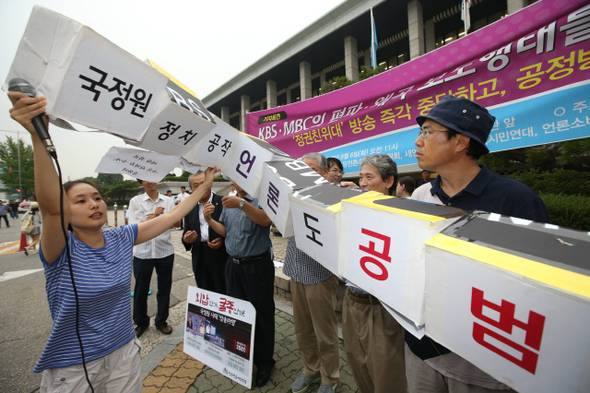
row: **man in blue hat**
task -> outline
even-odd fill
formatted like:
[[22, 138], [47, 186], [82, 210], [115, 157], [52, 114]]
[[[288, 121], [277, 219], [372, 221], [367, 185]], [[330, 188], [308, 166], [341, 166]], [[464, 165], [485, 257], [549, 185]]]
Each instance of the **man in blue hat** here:
[[[494, 173], [482, 165], [478, 165], [478, 158], [489, 152], [485, 144], [496, 119], [485, 108], [470, 100], [447, 95], [425, 115], [415, 118], [421, 127], [415, 143], [419, 168], [439, 173], [435, 179], [417, 188], [412, 195], [412, 199], [470, 210], [476, 209], [541, 222], [550, 222], [546, 206], [537, 194], [523, 183]], [[512, 389], [496, 380], [466, 360], [426, 336], [421, 341], [406, 331], [406, 346], [405, 351], [408, 392], [483, 392]]]

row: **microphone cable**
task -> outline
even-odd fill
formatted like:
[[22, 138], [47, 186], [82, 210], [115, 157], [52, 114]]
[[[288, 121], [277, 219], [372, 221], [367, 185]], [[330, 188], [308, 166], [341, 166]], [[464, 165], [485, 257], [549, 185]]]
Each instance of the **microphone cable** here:
[[56, 154], [50, 154], [55, 162], [57, 167], [60, 189], [60, 216], [62, 233], [64, 237], [69, 270], [71, 280], [75, 296], [76, 310], [76, 317], [75, 324], [77, 337], [81, 353], [83, 369], [84, 369], [85, 377], [92, 393], [94, 393], [94, 389], [89, 378], [88, 371], [86, 365], [82, 340], [79, 328], [79, 299], [75, 283], [72, 265], [67, 229], [65, 226], [65, 221], [63, 208], [64, 198], [64, 192], [61, 168]]

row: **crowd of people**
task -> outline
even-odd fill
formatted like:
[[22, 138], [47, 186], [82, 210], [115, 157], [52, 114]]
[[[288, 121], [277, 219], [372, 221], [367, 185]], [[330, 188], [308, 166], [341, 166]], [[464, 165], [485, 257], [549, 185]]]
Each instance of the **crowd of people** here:
[[[86, 380], [79, 366], [84, 363], [90, 381], [98, 391], [139, 391], [139, 338], [150, 324], [146, 302], [151, 275], [155, 267], [158, 278], [156, 328], [164, 334], [171, 334], [172, 328], [167, 322], [174, 252], [170, 239], [170, 228], [183, 226], [182, 243], [192, 255], [192, 265], [198, 287], [252, 302], [257, 312], [254, 345], [255, 385], [262, 388], [270, 379], [274, 365], [274, 270], [269, 218], [256, 199], [232, 181], [232, 194], [223, 197], [210, 191], [216, 167], [194, 174], [189, 179], [190, 195], [183, 189], [175, 207], [172, 198], [159, 194], [156, 183], [137, 180], [146, 192], [131, 199], [129, 210], [129, 225], [105, 231], [106, 207], [99, 188], [85, 181], [68, 182], [64, 186], [67, 198], [60, 210], [58, 178], [52, 162], [31, 124], [32, 117], [44, 114], [45, 98], [30, 98], [21, 93], [8, 93], [13, 105], [11, 116], [29, 131], [33, 140], [38, 207], [43, 215], [40, 255], [45, 270], [48, 300], [54, 323], [50, 339], [34, 371], [43, 373], [41, 391], [52, 391], [57, 382], [66, 391], [86, 391]], [[358, 185], [342, 179], [345, 170], [337, 158], [326, 158], [320, 153], [308, 153], [300, 159], [330, 182], [345, 187], [358, 187], [390, 195], [470, 210], [475, 209], [543, 222], [549, 222], [547, 209], [540, 198], [526, 185], [493, 173], [476, 160], [489, 152], [485, 145], [495, 120], [483, 106], [466, 99], [446, 95], [427, 114], [416, 119], [420, 129], [415, 144], [418, 163], [423, 172], [419, 184], [410, 176], [399, 178], [396, 164], [389, 155], [379, 154], [362, 159]], [[347, 359], [360, 392], [488, 392], [511, 389], [458, 355], [426, 336], [420, 340], [404, 330], [377, 298], [348, 278], [343, 304], [342, 331]], [[290, 384], [293, 393], [307, 392], [313, 383], [320, 382], [319, 392], [334, 392], [340, 377], [336, 292], [340, 279], [298, 247], [292, 236], [288, 241], [283, 272], [291, 279], [294, 325], [303, 365], [301, 375]], [[131, 271], [136, 276], [132, 315], [129, 305]], [[74, 298], [69, 268], [70, 263], [74, 271], [79, 300]], [[68, 229], [66, 240], [61, 232], [61, 209]], [[103, 360], [108, 358], [113, 365], [107, 369]], [[78, 343], [78, 333], [84, 343], [83, 352]], [[79, 316], [75, 311], [78, 300]]]

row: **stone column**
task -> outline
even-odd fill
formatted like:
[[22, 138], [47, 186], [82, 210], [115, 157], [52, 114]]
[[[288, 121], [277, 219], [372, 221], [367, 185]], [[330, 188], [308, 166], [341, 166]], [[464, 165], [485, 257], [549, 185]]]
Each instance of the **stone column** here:
[[230, 120], [230, 111], [229, 107], [225, 106], [222, 106], [221, 109], [221, 114], [220, 119], [229, 124]]
[[290, 87], [287, 87], [286, 90], [286, 103], [288, 104], [292, 103], [291, 92], [291, 91]]
[[353, 81], [358, 81], [358, 75], [359, 71], [358, 64], [358, 55], [357, 42], [356, 38], [351, 36], [347, 36], [344, 41], [345, 51], [345, 63], [346, 77]]
[[528, 2], [525, 0], [507, 0], [507, 10], [508, 14], [512, 14], [527, 6]]
[[266, 83], [266, 97], [267, 109], [273, 108], [277, 106], [277, 95], [276, 82], [269, 79]]
[[367, 69], [371, 69], [371, 48], [369, 47], [368, 49], [364, 51], [364, 64]]
[[410, 60], [416, 58], [425, 53], [424, 50], [424, 25], [422, 7], [421, 3], [417, 0], [413, 0], [407, 4], [408, 18], [408, 24]]
[[426, 21], [424, 25], [425, 29], [425, 49], [426, 53], [427, 53], [435, 49], [436, 49], [436, 42], [435, 25], [433, 19], [430, 19]]
[[246, 115], [247, 111], [248, 113], [250, 109], [250, 96], [246, 95], [242, 95], [241, 97], [241, 101], [240, 122], [240, 131], [245, 133], [247, 128]]
[[307, 99], [312, 98], [312, 90], [311, 69], [311, 65], [307, 62], [303, 61], [299, 63], [300, 77], [300, 92], [301, 102]]

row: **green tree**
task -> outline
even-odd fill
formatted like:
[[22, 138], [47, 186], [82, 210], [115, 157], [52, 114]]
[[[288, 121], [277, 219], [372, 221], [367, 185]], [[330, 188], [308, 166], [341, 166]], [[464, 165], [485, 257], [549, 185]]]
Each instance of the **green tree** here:
[[115, 184], [116, 183], [123, 181], [123, 175], [119, 174], [101, 173], [99, 173], [96, 179], [96, 182], [101, 186], [110, 186]]
[[120, 181], [114, 184], [105, 192], [106, 196], [114, 200], [120, 201], [129, 199], [134, 196], [138, 194], [139, 188], [140, 187], [137, 181], [133, 180], [128, 180], [124, 181]]
[[383, 64], [384, 65], [379, 65], [376, 69], [368, 68], [364, 65], [360, 67], [362, 71], [358, 74], [359, 78], [359, 82], [360, 81], [367, 79], [373, 76], [381, 73], [385, 71], [387, 67]]
[[16, 193], [19, 188], [19, 148], [20, 150], [20, 168], [21, 174], [20, 178], [21, 192], [21, 196], [25, 198], [34, 193], [34, 168], [33, 151], [32, 146], [24, 143], [22, 139], [18, 140], [8, 136], [5, 142], [0, 142], [0, 181], [2, 181], [7, 191]]
[[321, 94], [325, 94], [329, 92], [334, 91], [347, 86], [353, 84], [353, 82], [345, 76], [340, 76], [329, 80], [329, 81], [324, 82], [323, 86], [321, 88]]

